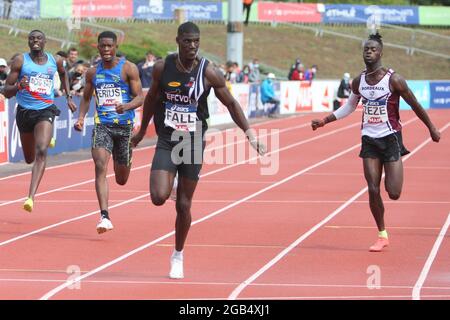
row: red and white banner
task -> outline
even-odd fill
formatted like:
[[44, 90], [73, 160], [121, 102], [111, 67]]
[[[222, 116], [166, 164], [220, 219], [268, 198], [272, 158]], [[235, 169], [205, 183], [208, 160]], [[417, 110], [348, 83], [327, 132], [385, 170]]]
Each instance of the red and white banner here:
[[[226, 106], [225, 106], [219, 101], [214, 92], [214, 89], [212, 89], [208, 97], [208, 107], [210, 115], [209, 121], [209, 125], [211, 126], [229, 123], [232, 123], [233, 121], [229, 112]], [[230, 91], [233, 96], [240, 104], [245, 115], [248, 117], [249, 111], [249, 84], [234, 84], [229, 87]]]
[[313, 80], [312, 82], [306, 81], [282, 81], [280, 84], [280, 114], [287, 114], [299, 112], [328, 112], [333, 110], [333, 102], [336, 97], [337, 89], [339, 85], [339, 81], [335, 81]]
[[2, 95], [0, 95], [0, 163], [3, 163], [8, 161], [8, 115], [7, 111], [5, 107], [6, 103], [5, 97]]
[[264, 2], [258, 2], [258, 17], [259, 21], [291, 22], [316, 23], [320, 23], [322, 18], [320, 13], [319, 13], [317, 4], [313, 4], [307, 3], [308, 4], [292, 3]]
[[72, 9], [72, 13], [73, 17], [77, 18], [90, 17], [132, 17], [133, 13], [133, 0], [119, 0], [115, 1], [105, 0], [73, 0]]
[[286, 114], [298, 112], [311, 112], [313, 108], [312, 91], [311, 86], [311, 82], [307, 81], [284, 81], [280, 83], [280, 114]]
[[313, 81], [311, 86], [312, 92], [313, 110], [311, 111], [318, 112], [328, 112], [333, 111], [333, 102], [336, 96], [336, 93], [339, 86], [339, 81]]

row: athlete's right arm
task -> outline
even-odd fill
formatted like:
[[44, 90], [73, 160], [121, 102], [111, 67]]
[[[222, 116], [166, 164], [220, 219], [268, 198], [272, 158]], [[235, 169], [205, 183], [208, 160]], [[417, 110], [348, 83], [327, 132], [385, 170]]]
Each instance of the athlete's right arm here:
[[346, 103], [342, 106], [322, 119], [313, 119], [311, 123], [312, 129], [315, 130], [326, 125], [326, 124], [343, 118], [354, 112], [358, 104], [360, 97], [358, 90], [359, 85], [360, 81], [360, 75], [352, 83], [352, 91]]
[[152, 83], [150, 88], [145, 98], [143, 106], [143, 113], [140, 128], [133, 136], [131, 140], [132, 146], [136, 147], [145, 135], [148, 125], [155, 112], [156, 106], [159, 100], [160, 82], [164, 68], [164, 60], [158, 60], [154, 65], [152, 73]]
[[19, 90], [19, 85], [23, 88], [27, 87], [26, 86], [26, 82], [28, 81], [25, 76], [24, 78], [21, 82], [17, 83], [23, 63], [23, 55], [18, 55], [13, 61], [11, 66], [11, 70], [7, 77], [4, 88], [3, 93], [6, 98], [10, 98], [16, 95]]
[[85, 117], [89, 110], [90, 102], [91, 99], [94, 91], [93, 81], [92, 81], [94, 76], [96, 72], [96, 68], [94, 67], [88, 70], [86, 74], [86, 83], [84, 88], [83, 95], [80, 102], [79, 115], [77, 122], [74, 125], [75, 130], [79, 131], [83, 131], [84, 121]]

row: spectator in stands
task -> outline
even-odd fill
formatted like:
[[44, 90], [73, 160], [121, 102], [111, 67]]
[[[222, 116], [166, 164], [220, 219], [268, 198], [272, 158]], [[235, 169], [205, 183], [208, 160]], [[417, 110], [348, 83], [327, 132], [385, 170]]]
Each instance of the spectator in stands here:
[[248, 25], [250, 12], [253, 1], [254, 0], [243, 0], [243, 13], [247, 12], [246, 13], [246, 17], [244, 21], [244, 25]]
[[237, 62], [228, 61], [226, 65], [226, 74], [225, 78], [228, 82], [232, 84], [242, 82], [242, 80], [241, 71]]
[[269, 104], [271, 105], [268, 110], [268, 117], [275, 117], [275, 113], [278, 109], [280, 103], [279, 99], [276, 98], [274, 89], [273, 84], [273, 80], [275, 79], [275, 75], [273, 73], [269, 73], [266, 78], [262, 81], [260, 90], [261, 92], [261, 100], [264, 105]]
[[235, 76], [233, 70], [234, 70], [233, 65], [231, 61], [227, 61], [225, 66], [226, 68], [225, 80], [231, 83], [235, 83], [236, 81]]
[[292, 80], [292, 76], [293, 72], [297, 69], [298, 65], [301, 64], [301, 60], [298, 56], [294, 63], [291, 67], [289, 72], [288, 75], [288, 80]]
[[76, 63], [77, 63], [78, 59], [78, 50], [75, 48], [73, 47], [68, 50], [68, 56], [67, 58], [68, 68], [70, 72], [70, 69], [74, 68]]
[[85, 86], [85, 75], [91, 64], [87, 63], [78, 63], [75, 67], [75, 68], [72, 79], [70, 81], [70, 86], [71, 94], [74, 95], [80, 96], [83, 94], [83, 90]]
[[249, 65], [250, 70], [249, 77], [249, 82], [259, 82], [260, 80], [260, 73], [259, 64], [259, 60], [255, 58]]
[[336, 110], [341, 106], [344, 99], [348, 99], [350, 95], [351, 91], [351, 87], [350, 74], [345, 72], [338, 88], [337, 92], [337, 96], [334, 101], [333, 105], [333, 109]]
[[[59, 73], [55, 73], [53, 81], [54, 81], [54, 91], [55, 97], [59, 97], [63, 95], [63, 87], [59, 77]], [[55, 55], [56, 60], [61, 59], [63, 62], [63, 66], [66, 70], [67, 73], [68, 69], [68, 65], [67, 61], [68, 55], [65, 51], [58, 51]]]
[[243, 69], [241, 73], [241, 82], [244, 83], [249, 83], [249, 79], [250, 69], [248, 65], [245, 65], [243, 68]]
[[317, 65], [312, 65], [312, 67], [311, 68], [306, 70], [305, 73], [305, 80], [310, 81], [311, 81], [315, 78], [317, 70], [318, 70]]
[[2, 90], [5, 84], [6, 79], [8, 74], [8, 68], [6, 60], [2, 58], [0, 58], [0, 90]]
[[305, 76], [305, 72], [304, 65], [300, 63], [299, 65], [298, 63], [297, 69], [294, 70], [292, 74], [291, 80], [298, 80], [302, 81], [306, 79]]
[[151, 87], [152, 77], [153, 67], [155, 63], [156, 59], [154, 55], [153, 55], [151, 51], [146, 52], [146, 60], [142, 62], [137, 65], [139, 72], [140, 79], [142, 84], [142, 88], [149, 88]]
[[234, 72], [236, 75], [236, 83], [241, 83], [242, 81], [242, 70], [240, 68], [238, 63], [237, 62], [233, 62]]

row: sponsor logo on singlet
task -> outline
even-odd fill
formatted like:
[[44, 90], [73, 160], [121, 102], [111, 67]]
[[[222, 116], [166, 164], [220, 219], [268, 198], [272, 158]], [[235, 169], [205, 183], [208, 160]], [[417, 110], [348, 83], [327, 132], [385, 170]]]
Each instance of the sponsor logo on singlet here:
[[181, 91], [179, 90], [175, 90], [177, 91], [169, 92], [165, 92], [166, 96], [166, 100], [171, 102], [176, 103], [190, 104], [193, 102], [189, 97], [189, 96], [181, 94]]
[[181, 83], [180, 82], [172, 81], [173, 82], [169, 82], [168, 85], [168, 86], [173, 87], [177, 87], [181, 86]]
[[373, 90], [376, 91], [385, 91], [385, 88], [381, 86], [362, 86], [361, 89], [363, 91]]

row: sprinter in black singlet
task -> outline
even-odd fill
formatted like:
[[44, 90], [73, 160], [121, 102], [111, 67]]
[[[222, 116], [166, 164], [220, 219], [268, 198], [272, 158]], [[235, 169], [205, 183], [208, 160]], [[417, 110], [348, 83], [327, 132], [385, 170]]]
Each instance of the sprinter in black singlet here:
[[171, 257], [171, 269], [169, 274], [170, 278], [179, 279], [184, 277], [183, 268], [183, 249], [191, 223], [191, 208], [193, 195], [197, 185], [202, 164], [202, 160], [205, 144], [203, 137], [207, 127], [208, 112], [207, 97], [212, 87], [217, 97], [228, 109], [235, 123], [245, 132], [250, 143], [262, 156], [265, 152], [265, 146], [258, 141], [250, 127], [240, 106], [227, 89], [223, 75], [220, 71], [212, 66], [206, 59], [198, 57], [200, 38], [199, 28], [193, 22], [186, 22], [179, 26], [176, 41], [178, 45], [178, 53], [167, 56], [165, 60], [160, 60], [154, 65], [152, 85], [145, 99], [141, 129], [132, 137], [132, 143], [135, 147], [143, 138], [150, 120], [153, 116], [158, 139], [156, 150], [152, 165], [150, 181], [150, 193], [153, 204], [158, 206], [163, 205], [170, 195], [176, 174], [178, 174], [178, 182], [176, 202], [177, 217], [175, 227], [175, 249]]

